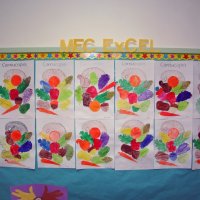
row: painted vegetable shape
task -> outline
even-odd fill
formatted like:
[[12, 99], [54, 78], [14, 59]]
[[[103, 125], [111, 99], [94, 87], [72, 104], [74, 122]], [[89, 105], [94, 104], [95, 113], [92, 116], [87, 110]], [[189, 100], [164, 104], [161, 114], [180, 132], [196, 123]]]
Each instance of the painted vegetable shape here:
[[78, 78], [81, 84], [76, 87], [75, 94], [76, 100], [81, 106], [81, 103], [84, 107], [88, 107], [89, 110], [93, 112], [97, 112], [101, 111], [106, 112], [110, 109], [109, 103], [112, 98], [113, 100], [114, 94], [113, 90], [116, 84], [115, 82], [110, 82], [111, 80], [110, 75], [105, 73], [104, 71], [99, 68], [95, 67], [87, 69], [77, 76], [77, 80]]
[[125, 122], [122, 127], [118, 136], [118, 138], [121, 142], [122, 143], [121, 147], [121, 151], [117, 153], [122, 157], [122, 158], [127, 159], [130, 161], [134, 161], [135, 162], [137, 160], [143, 159], [147, 156], [149, 151], [149, 146], [151, 142], [152, 144], [153, 138], [153, 137], [149, 132], [150, 128], [150, 124], [145, 124], [145, 125], [141, 122], [137, 120], [130, 120], [126, 122]]
[[70, 161], [74, 155], [74, 151], [73, 147], [69, 144], [69, 142], [72, 136], [72, 132], [67, 132], [65, 128], [62, 124], [58, 123], [48, 123], [43, 126], [43, 127], [40, 133], [40, 138], [38, 139], [38, 143], [40, 147], [39, 156], [41, 159], [41, 163], [49, 165], [53, 165], [58, 166], [62, 165], [65, 161]]
[[[49, 69], [45, 71], [44, 71], [42, 75], [42, 79], [40, 82], [40, 88], [36, 88], [37, 102], [37, 110], [46, 114], [53, 115], [57, 115], [56, 111], [59, 109], [63, 111], [67, 110], [70, 106], [71, 104], [71, 100], [73, 93], [71, 88], [73, 77], [72, 75], [66, 77], [63, 71], [59, 69]], [[81, 95], [82, 97], [82, 94], [78, 95], [80, 96]]]
[[170, 167], [174, 167], [187, 163], [187, 161], [189, 157], [189, 152], [191, 149], [190, 144], [189, 146], [188, 140], [191, 136], [191, 132], [189, 131], [185, 131], [183, 126], [179, 121], [173, 120], [169, 120], [162, 123], [160, 130], [159, 137], [159, 138], [155, 140], [155, 145], [158, 151], [155, 155], [156, 161], [157, 159], [158, 164], [163, 165]]
[[0, 105], [3, 109], [7, 109], [1, 114], [4, 115], [17, 110], [22, 114], [26, 114], [28, 110], [29, 110], [31, 105], [30, 102], [33, 95], [33, 91], [30, 87], [31, 78], [30, 76], [26, 77], [25, 73], [22, 71], [18, 69], [11, 69], [4, 73], [4, 79], [3, 81], [5, 85], [4, 86], [0, 86]]
[[146, 80], [144, 72], [137, 68], [128, 68], [124, 70], [123, 70], [121, 74], [121, 79], [118, 80], [117, 85], [117, 92], [119, 96], [119, 98], [116, 103], [117, 103], [117, 109], [120, 114], [135, 115], [146, 112], [149, 110], [151, 103], [151, 98], [152, 100], [154, 95], [151, 89], [151, 87], [153, 83], [154, 82], [150, 80]]
[[[180, 115], [179, 112], [183, 112], [183, 111], [187, 110], [188, 107], [190, 103], [189, 102], [193, 94], [189, 91], [190, 81], [185, 81], [185, 78], [181, 72], [176, 70], [168, 70], [161, 74], [161, 79], [159, 82], [159, 86], [156, 87], [156, 95], [157, 97], [156, 108], [161, 116], [176, 116]], [[166, 111], [167, 112], [162, 112], [162, 111]]]
[[110, 137], [109, 136], [106, 130], [104, 125], [99, 121], [89, 121], [82, 125], [83, 129], [79, 134], [80, 136], [81, 137], [76, 140], [76, 142], [80, 149], [77, 153], [77, 158], [81, 161], [81, 165], [86, 165], [92, 167], [99, 167], [105, 165], [113, 160], [110, 156], [109, 158], [110, 147], [108, 146]]
[[[5, 126], [5, 135], [1, 139], [2, 142], [0, 144], [2, 147], [1, 156], [8, 164], [17, 166], [26, 167], [24, 161], [28, 160], [30, 156], [30, 153], [33, 147], [32, 142], [32, 132], [29, 132], [28, 129], [25, 124], [19, 121], [9, 121]], [[3, 143], [6, 145], [2, 145]]]

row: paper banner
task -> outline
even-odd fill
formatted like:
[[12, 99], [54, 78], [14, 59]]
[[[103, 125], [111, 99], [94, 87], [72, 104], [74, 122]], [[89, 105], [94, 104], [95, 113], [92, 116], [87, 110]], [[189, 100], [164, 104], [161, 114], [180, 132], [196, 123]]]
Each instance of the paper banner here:
[[75, 113], [77, 119], [86, 118], [114, 118], [114, 88], [115, 84], [114, 79], [114, 61], [76, 61], [75, 64], [75, 102], [76, 100], [75, 107]]
[[0, 132], [0, 166], [3, 167], [12, 167], [27, 168], [34, 169], [35, 167], [35, 124], [33, 120], [31, 119], [19, 119], [15, 120], [7, 119], [1, 119]]
[[42, 184], [28, 184], [30, 185], [25, 185], [13, 186], [10, 188], [11, 194], [11, 200], [68, 200], [68, 193], [65, 187], [59, 186], [50, 185]]
[[116, 61], [116, 77], [117, 85], [115, 90], [116, 104], [116, 118], [124, 118], [128, 116], [137, 117], [147, 117], [151, 116], [154, 111], [154, 61]]
[[36, 90], [35, 88], [36, 98], [37, 118], [46, 117], [53, 117], [57, 115], [60, 116], [64, 116], [70, 118], [74, 118], [74, 100], [73, 96], [74, 86], [74, 78], [73, 76], [74, 72], [73, 61], [63, 61], [36, 61]]
[[72, 120], [61, 118], [53, 118], [55, 119], [47, 118], [43, 118], [42, 120], [38, 120], [37, 123], [37, 134], [38, 166], [40, 168], [75, 168], [75, 155], [74, 157], [75, 152], [74, 129], [74, 121]]
[[29, 117], [34, 118], [35, 114], [34, 109], [35, 111], [34, 102], [34, 61], [4, 61], [0, 62], [0, 72], [1, 70], [0, 77], [0, 118], [24, 118]]
[[192, 119], [188, 118], [184, 118], [186, 119], [180, 119], [160, 120], [156, 120], [155, 123], [155, 168], [159, 169], [160, 168], [191, 168], [191, 163], [192, 141]]
[[86, 169], [93, 168], [97, 169], [104, 168], [113, 168], [114, 166], [114, 160], [113, 162], [114, 154], [114, 121], [112, 120], [101, 120], [97, 119], [99, 120], [77, 120], [76, 123], [76, 168], [79, 169]]
[[155, 63], [155, 88], [156, 92], [155, 105], [155, 117], [158, 119], [170, 117], [183, 117], [187, 116], [190, 117], [192, 116], [193, 108], [192, 96], [193, 90], [193, 62], [189, 61], [174, 61], [170, 62], [166, 61], [159, 61]]
[[153, 163], [154, 152], [153, 137], [154, 139], [153, 132], [153, 119], [139, 119], [141, 118], [137, 119], [116, 120], [115, 125], [115, 133], [116, 131], [115, 140], [115, 169], [118, 170], [124, 170], [145, 169], [153, 169]]

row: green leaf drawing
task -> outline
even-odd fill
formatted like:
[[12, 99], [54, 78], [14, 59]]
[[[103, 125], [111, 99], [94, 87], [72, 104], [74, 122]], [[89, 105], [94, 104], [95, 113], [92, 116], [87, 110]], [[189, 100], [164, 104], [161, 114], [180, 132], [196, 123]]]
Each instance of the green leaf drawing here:
[[93, 139], [89, 133], [88, 132], [80, 131], [80, 137], [82, 140], [86, 140], [87, 141], [91, 144], [95, 143], [94, 142]]
[[104, 163], [103, 158], [99, 156], [94, 156], [91, 160], [92, 162], [96, 164], [100, 164]]
[[4, 87], [0, 86], [0, 96], [3, 98], [8, 100], [9, 98], [9, 91]]
[[140, 104], [140, 108], [141, 112], [147, 112], [151, 103], [150, 100], [147, 100], [145, 101]]
[[72, 82], [73, 78], [73, 76], [69, 76], [65, 78], [58, 86], [59, 89], [63, 89], [62, 88], [70, 86]]
[[71, 97], [73, 93], [72, 92], [70, 89], [62, 88], [60, 91], [59, 97], [58, 100], [60, 102], [64, 101], [70, 97]]
[[21, 159], [19, 160], [23, 161], [27, 160], [30, 156], [30, 153], [28, 152], [22, 152], [24, 153], [20, 153]]
[[95, 72], [91, 72], [90, 74], [90, 78], [88, 79], [90, 79], [90, 83], [93, 85], [96, 85], [98, 82], [98, 77], [96, 73]]
[[110, 147], [106, 146], [102, 148], [101, 148], [98, 153], [98, 154], [100, 157], [104, 157], [109, 153], [110, 149]]
[[200, 150], [200, 140], [198, 139], [193, 139], [193, 142], [196, 149]]
[[182, 84], [178, 84], [177, 86], [172, 88], [171, 91], [172, 92], [173, 92], [177, 95], [183, 91], [185, 89], [182, 88]]
[[29, 86], [31, 79], [30, 75], [29, 77], [25, 78], [21, 83], [22, 84], [18, 85], [17, 89], [20, 94], [24, 92], [25, 89]]
[[142, 158], [146, 156], [148, 154], [149, 150], [148, 148], [143, 148], [145, 149], [141, 149], [140, 152], [139, 157]]
[[71, 160], [72, 156], [73, 158], [74, 151], [72, 146], [68, 144], [66, 145], [65, 146], [66, 151], [67, 150], [66, 154], [66, 158], [68, 161]]
[[110, 100], [114, 95], [114, 92], [105, 91], [107, 92], [100, 94], [97, 96], [96, 96], [95, 100], [102, 104], [103, 103], [106, 101]]
[[167, 151], [166, 145], [161, 141], [163, 140], [160, 140], [156, 139], [155, 141], [155, 145], [159, 151], [163, 152]]
[[29, 140], [32, 136], [32, 132], [26, 132], [22, 135], [21, 139], [16, 143], [21, 146], [22, 145]]
[[189, 103], [190, 102], [184, 101], [180, 102], [178, 104], [178, 109], [179, 111], [183, 111], [188, 107]]
[[184, 134], [180, 134], [174, 141], [174, 145], [177, 146], [181, 145], [183, 142], [183, 138], [184, 140], [183, 135]]
[[145, 82], [142, 82], [139, 86], [135, 87], [133, 91], [137, 94], [140, 94], [146, 91], [147, 89], [147, 88], [143, 86], [147, 86], [145, 85], [149, 82], [147, 81], [143, 81]]
[[184, 132], [184, 133], [179, 135], [174, 141], [174, 145], [177, 146], [179, 146], [180, 145], [190, 137], [191, 133], [190, 131], [188, 131]]
[[140, 108], [135, 106], [132, 106], [132, 111], [134, 112], [138, 112]]
[[52, 157], [53, 161], [59, 164], [61, 164], [63, 161], [63, 157], [57, 154], [54, 154], [53, 152]]
[[122, 143], [129, 144], [133, 139], [130, 135], [126, 135], [122, 134], [118, 136], [119, 139]]
[[126, 79], [121, 79], [117, 82], [119, 82], [121, 88], [125, 89], [123, 90], [132, 91], [133, 89], [133, 88], [130, 84]]
[[83, 96], [83, 91], [81, 87], [82, 86], [78, 86], [76, 90], [75, 91], [75, 95], [77, 102], [80, 102], [78, 103], [82, 102], [83, 99], [82, 94]]
[[30, 104], [28, 103], [26, 104], [21, 104], [19, 108], [20, 113], [25, 114], [30, 108]]
[[58, 142], [62, 148], [66, 143], [67, 141], [71, 139], [72, 134], [73, 133], [69, 132], [67, 133], [66, 133], [61, 137], [60, 138], [58, 141]]
[[51, 100], [50, 99], [50, 98], [49, 94], [44, 91], [43, 89], [36, 89], [36, 93], [39, 98], [45, 101]]

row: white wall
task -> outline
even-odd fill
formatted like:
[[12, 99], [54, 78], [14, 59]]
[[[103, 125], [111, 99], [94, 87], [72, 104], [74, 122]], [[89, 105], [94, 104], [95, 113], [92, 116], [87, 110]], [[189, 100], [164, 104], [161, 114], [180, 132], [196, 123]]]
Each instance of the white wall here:
[[137, 38], [149, 38], [154, 39], [155, 47], [166, 48], [200, 48], [200, 0], [0, 0], [0, 48], [15, 47], [59, 47], [59, 40], [63, 38], [66, 40], [72, 38], [86, 38], [90, 37], [95, 39], [97, 46], [100, 46], [102, 38], [113, 38], [116, 40], [122, 41], [129, 37]]

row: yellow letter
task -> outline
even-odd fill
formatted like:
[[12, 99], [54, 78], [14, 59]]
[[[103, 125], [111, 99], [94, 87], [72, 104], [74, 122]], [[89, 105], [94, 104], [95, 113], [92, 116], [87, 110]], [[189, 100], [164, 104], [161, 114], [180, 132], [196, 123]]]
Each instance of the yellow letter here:
[[124, 42], [115, 42], [116, 50], [116, 52], [124, 52], [123, 48], [124, 44]]
[[112, 42], [113, 44], [113, 39], [103, 39], [103, 52], [112, 52], [112, 49], [109, 49], [107, 48], [111, 47]]
[[147, 49], [147, 43], [148, 45], [149, 41], [148, 39], [139, 39], [139, 51], [141, 52], [145, 52], [147, 51], [146, 47]]
[[155, 50], [154, 47], [154, 41], [152, 40], [150, 40], [150, 52], [159, 52], [159, 50]]
[[94, 46], [95, 41], [93, 39], [89, 38], [87, 39], [86, 39], [83, 45], [83, 51], [86, 52], [90, 52], [88, 53], [93, 52], [95, 52], [96, 48], [92, 48], [88, 49], [88, 45]]
[[74, 39], [74, 50], [73, 48], [74, 52], [82, 52], [83, 51], [82, 46], [84, 44], [82, 44], [84, 41], [84, 39]]
[[70, 39], [68, 43], [68, 46], [66, 45], [65, 40], [61, 39], [63, 40], [60, 40], [60, 52], [69, 52], [70, 50], [73, 51], [73, 39]]
[[136, 50], [136, 48], [132, 48], [132, 50], [129, 46], [130, 42], [131, 43], [135, 45], [136, 45], [136, 40], [134, 38], [130, 38], [126, 40], [125, 44], [125, 48], [127, 52], [135, 52]]

